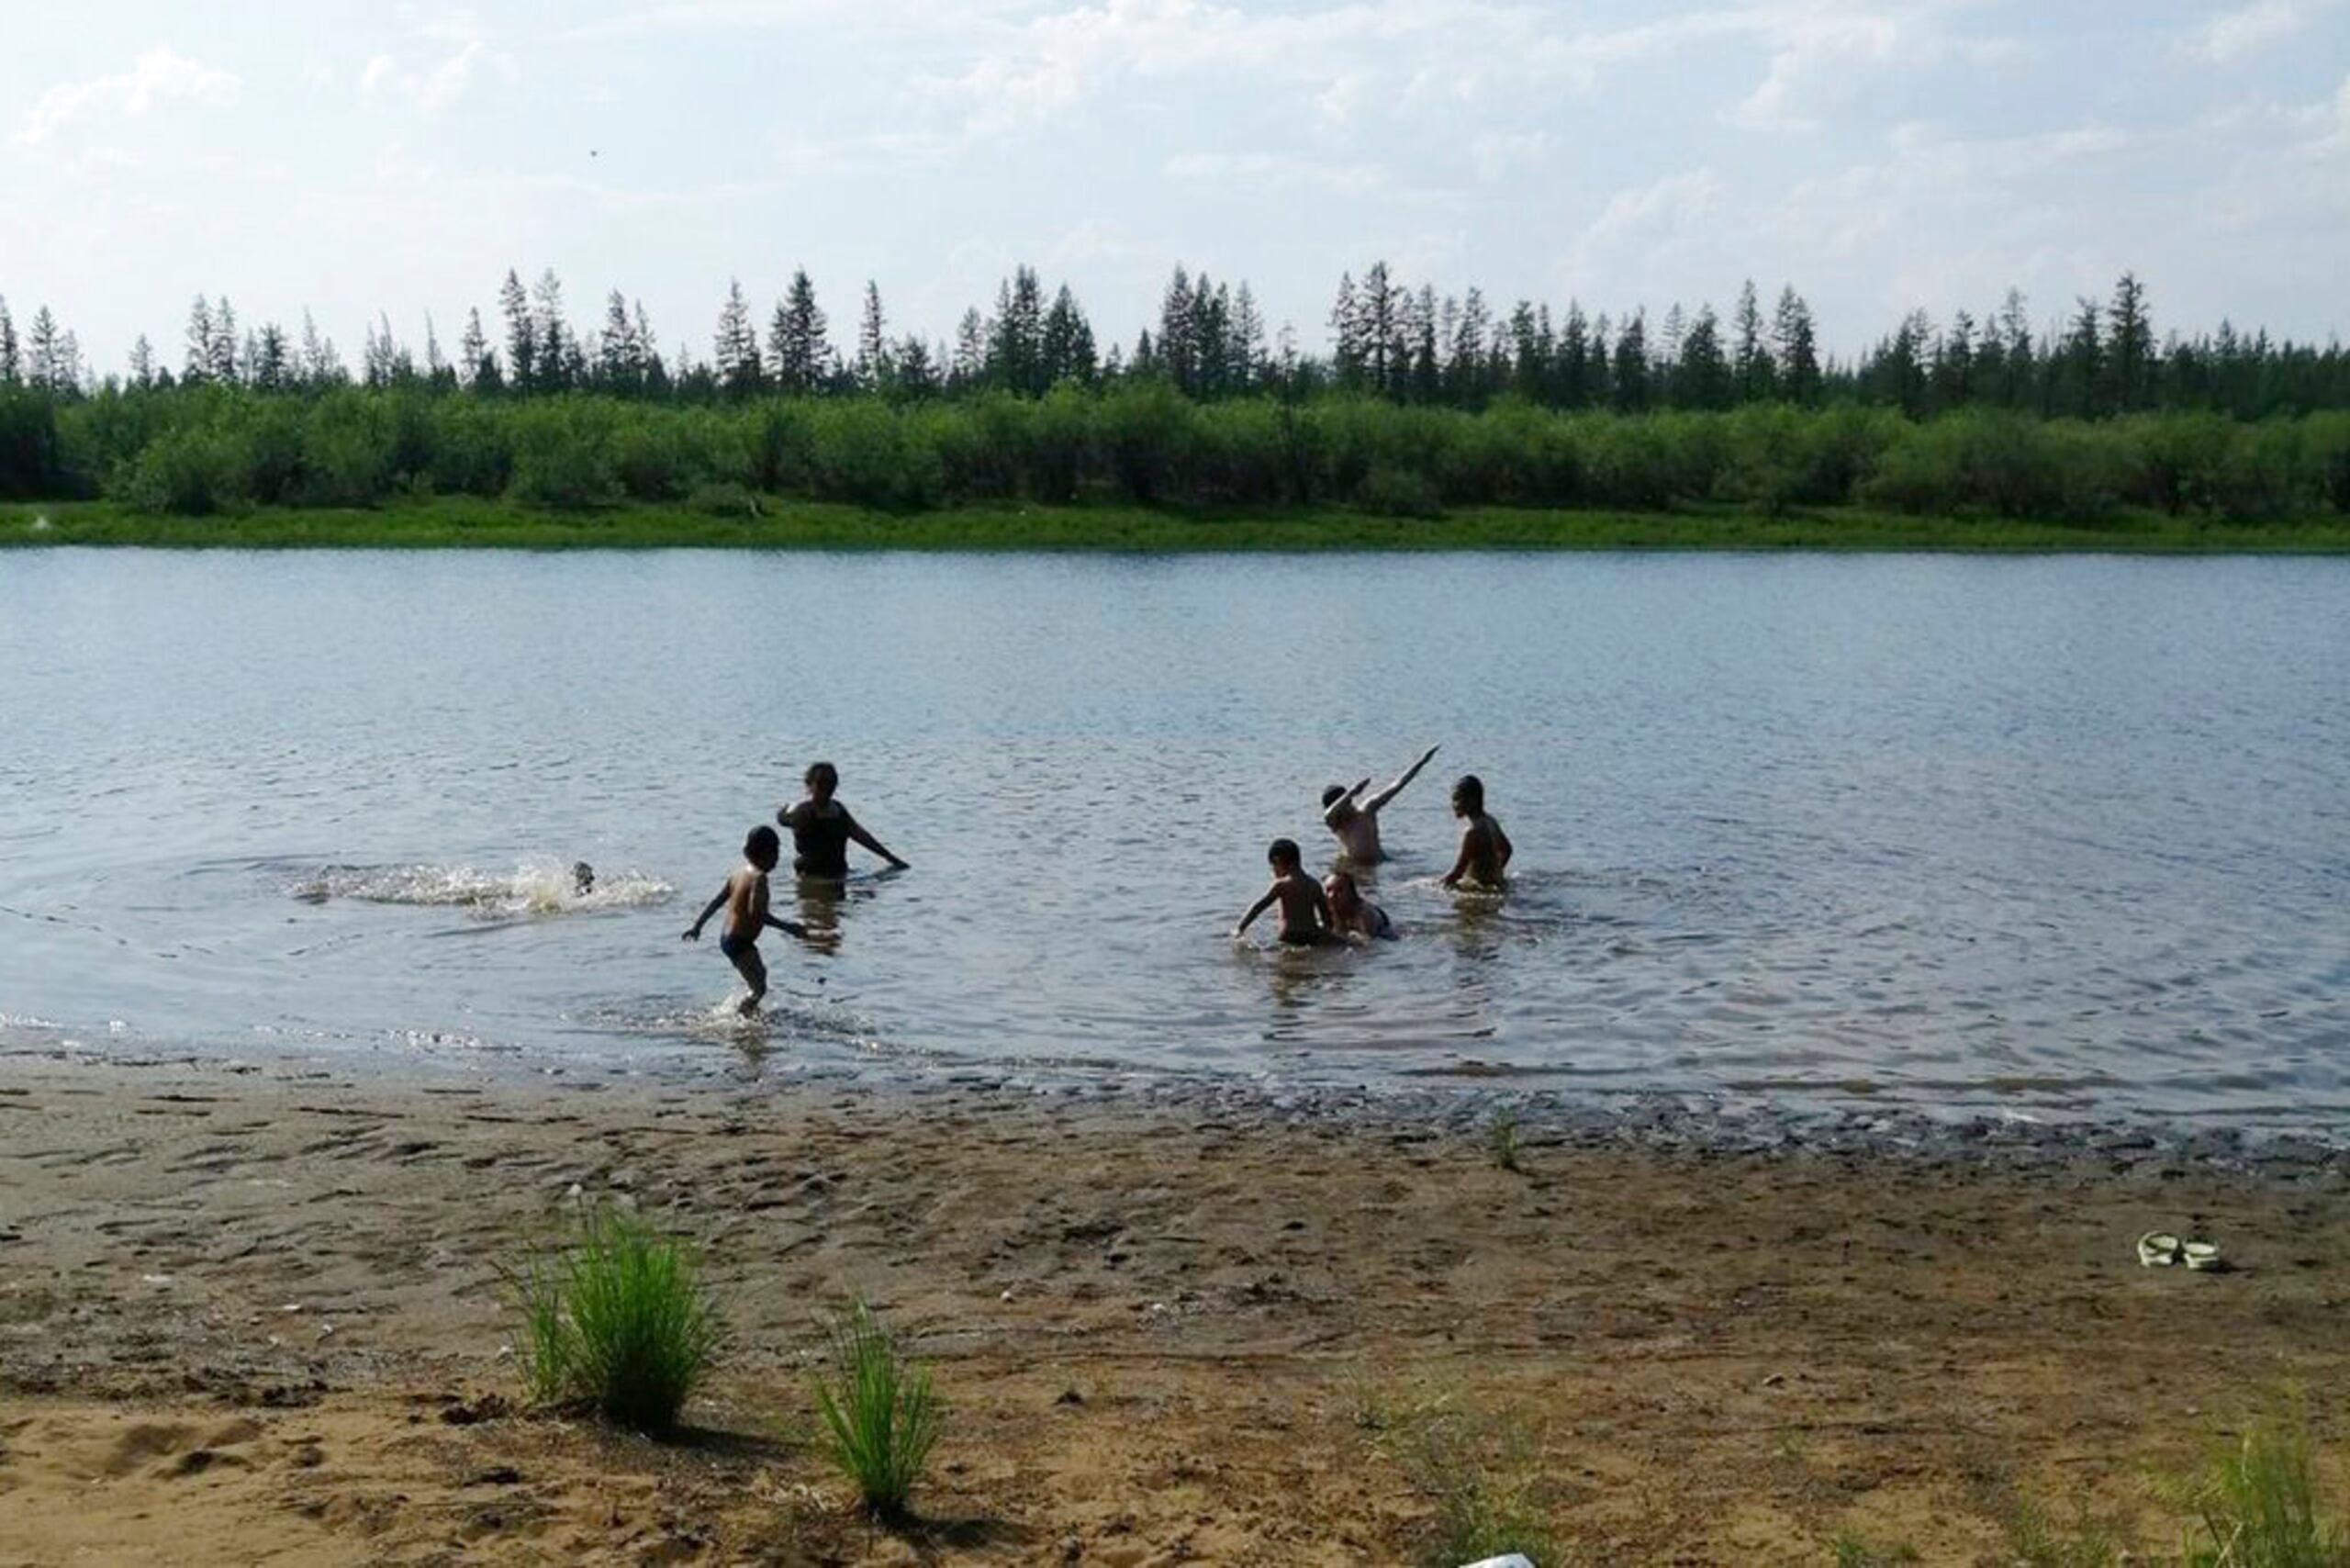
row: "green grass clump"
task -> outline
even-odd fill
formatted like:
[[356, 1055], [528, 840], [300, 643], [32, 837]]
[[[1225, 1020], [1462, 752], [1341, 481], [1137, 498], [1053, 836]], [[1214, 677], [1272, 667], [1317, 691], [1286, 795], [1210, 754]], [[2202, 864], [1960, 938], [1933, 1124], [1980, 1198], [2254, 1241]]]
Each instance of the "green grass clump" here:
[[831, 1327], [833, 1367], [816, 1382], [815, 1395], [829, 1456], [874, 1513], [886, 1517], [902, 1515], [939, 1435], [943, 1413], [927, 1370], [906, 1362], [891, 1335], [861, 1300]]
[[577, 1238], [552, 1256], [533, 1256], [516, 1281], [523, 1318], [522, 1371], [532, 1395], [543, 1402], [588, 1402], [615, 1423], [647, 1432], [667, 1430], [713, 1363], [720, 1332], [693, 1260], [677, 1239], [662, 1237], [639, 1219], [609, 1211], [596, 1211], [583, 1219]]
[[2094, 1515], [2084, 1502], [2069, 1525], [2059, 1525], [2039, 1507], [2027, 1502], [2020, 1504], [2008, 1520], [2007, 1557], [2020, 1568], [2112, 1568], [2132, 1559], [2134, 1540], [2121, 1522]]
[[1514, 1113], [1505, 1111], [1496, 1115], [1490, 1126], [1488, 1143], [1490, 1156], [1497, 1168], [1505, 1171], [1516, 1172], [1521, 1170], [1520, 1158], [1521, 1148], [1516, 1118]]
[[1836, 1568], [1891, 1568], [1895, 1565], [1919, 1562], [1922, 1559], [1917, 1548], [1906, 1541], [1881, 1546], [1853, 1532], [1844, 1531], [1838, 1534], [1830, 1543]]
[[1432, 1568], [1456, 1568], [1457, 1564], [1518, 1551], [1539, 1564], [1554, 1562], [1560, 1554], [1541, 1495], [1541, 1467], [1537, 1445], [1522, 1419], [1460, 1402], [1424, 1394], [1397, 1403], [1388, 1413], [1393, 1422], [1382, 1443], [1399, 1462], [1408, 1482], [1432, 1506], [1420, 1557]]
[[2284, 1400], [2247, 1422], [2234, 1439], [2217, 1447], [2199, 1473], [2174, 1492], [2197, 1520], [2185, 1556], [2197, 1568], [2350, 1568], [2350, 1525], [2327, 1510], [2319, 1494], [2306, 1410], [2295, 1400]]

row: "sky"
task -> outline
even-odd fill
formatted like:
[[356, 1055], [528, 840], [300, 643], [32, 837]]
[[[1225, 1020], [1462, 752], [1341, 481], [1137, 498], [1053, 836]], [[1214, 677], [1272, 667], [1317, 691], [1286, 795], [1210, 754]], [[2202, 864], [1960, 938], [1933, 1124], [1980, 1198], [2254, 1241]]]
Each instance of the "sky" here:
[[229, 297], [243, 322], [315, 319], [352, 355], [377, 310], [420, 349], [428, 312], [452, 348], [470, 306], [490, 319], [505, 271], [559, 274], [576, 322], [593, 327], [612, 287], [643, 301], [666, 348], [704, 354], [729, 279], [739, 278], [762, 318], [796, 267], [808, 270], [846, 349], [865, 281], [878, 282], [892, 330], [942, 338], [1019, 263], [1071, 286], [1102, 337], [1131, 343], [1177, 265], [1254, 287], [1269, 322], [1319, 353], [1337, 276], [1383, 257], [1405, 282], [1607, 311], [1731, 303], [1743, 279], [1804, 293], [1832, 351], [1859, 350], [1912, 308], [1986, 315], [2014, 286], [2043, 323], [2132, 269], [2147, 286], [2158, 331], [2235, 323], [2321, 341], [2350, 327], [2350, 1], [1781, 0], [1691, 5], [1470, 0], [514, 0], [462, 6], [312, 0], [81, 0], [72, 6], [8, 0], [0, 66], [0, 290], [20, 325], [47, 303], [101, 371], [118, 368], [140, 331], [175, 366], [192, 297]]

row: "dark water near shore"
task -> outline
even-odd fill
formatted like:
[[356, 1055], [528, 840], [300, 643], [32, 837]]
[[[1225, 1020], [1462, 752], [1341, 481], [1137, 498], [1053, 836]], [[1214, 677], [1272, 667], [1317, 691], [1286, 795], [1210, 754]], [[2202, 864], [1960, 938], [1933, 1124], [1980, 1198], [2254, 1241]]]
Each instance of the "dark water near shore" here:
[[[1647, 1090], [2333, 1125], [2350, 1100], [2350, 562], [1698, 555], [1124, 559], [938, 556], [50, 554], [0, 554], [0, 1050], [264, 1052], [684, 1069], [835, 1060], [1013, 1062], [1267, 1075], [1290, 1082], [1503, 1082], [1589, 1093]], [[845, 800], [915, 868], [795, 913], [837, 929], [827, 954], [768, 938], [778, 990], [763, 1025], [722, 1015], [732, 971], [676, 935], [816, 756], [841, 764]], [[1285, 832], [1326, 861], [1315, 801], [1324, 782], [1394, 771], [1433, 741], [1445, 751], [1385, 817], [1393, 862], [1376, 881], [1405, 939], [1372, 951], [1299, 955], [1234, 946], [1222, 934], [1263, 885], [1263, 844]], [[1453, 841], [1445, 786], [1464, 767], [1483, 774], [1524, 873], [1501, 903], [1458, 903], [1436, 886]], [[565, 867], [584, 857], [603, 877], [596, 895], [571, 895]]]

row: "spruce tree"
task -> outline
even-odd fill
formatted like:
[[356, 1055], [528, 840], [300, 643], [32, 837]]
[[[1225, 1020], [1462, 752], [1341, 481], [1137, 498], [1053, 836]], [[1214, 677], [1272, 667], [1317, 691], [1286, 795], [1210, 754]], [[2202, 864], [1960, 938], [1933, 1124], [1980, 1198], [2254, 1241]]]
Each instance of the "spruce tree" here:
[[1352, 389], [1360, 385], [1366, 372], [1367, 357], [1363, 342], [1360, 298], [1350, 272], [1343, 272], [1327, 321], [1332, 333], [1334, 377], [1341, 388]]
[[729, 293], [722, 309], [713, 337], [713, 369], [720, 386], [730, 398], [744, 398], [755, 395], [764, 386], [765, 375], [759, 353], [757, 336], [739, 280], [730, 279]]
[[515, 271], [510, 268], [499, 290], [499, 306], [507, 326], [507, 364], [511, 389], [525, 394], [537, 390], [539, 339], [527, 295]]
[[2155, 364], [2153, 342], [2153, 331], [2145, 303], [2144, 290], [2132, 273], [2125, 272], [2116, 284], [2110, 309], [2108, 345], [2112, 406], [2122, 412], [2131, 412], [2146, 403]]
[[1651, 374], [1643, 311], [1638, 311], [1623, 325], [1614, 351], [1613, 378], [1616, 408], [1622, 412], [1634, 413], [1645, 410], [1651, 403]]
[[778, 386], [787, 393], [805, 396], [820, 389], [828, 371], [831, 353], [826, 337], [828, 321], [817, 303], [811, 282], [803, 269], [795, 270], [784, 298], [777, 307], [771, 321], [769, 342], [770, 371]]
[[1802, 406], [1816, 405], [1822, 390], [1822, 372], [1817, 353], [1815, 331], [1810, 308], [1790, 286], [1785, 286], [1777, 301], [1774, 330], [1781, 389], [1789, 400]]
[[240, 380], [239, 342], [236, 314], [228, 297], [224, 294], [213, 314], [211, 342], [207, 353], [207, 372], [213, 379], [224, 385], [234, 385]]
[[[135, 340], [129, 353], [129, 363], [131, 386], [141, 390], [151, 389], [155, 386], [156, 371], [152, 346], [146, 334], [140, 333]], [[6, 373], [13, 358], [12, 353], [0, 352], [0, 384], [15, 378]], [[13, 350], [13, 345], [6, 335], [0, 335], [0, 351]], [[5, 326], [5, 320], [0, 319], [0, 326]]]
[[1687, 323], [1683, 336], [1676, 376], [1677, 399], [1682, 406], [1702, 409], [1718, 410], [1730, 406], [1735, 390], [1730, 364], [1722, 350], [1718, 318], [1709, 303], [1706, 303]]
[[0, 386], [18, 385], [22, 376], [18, 339], [4, 297], [0, 297]]
[[1763, 326], [1755, 286], [1751, 278], [1745, 281], [1740, 293], [1733, 323], [1735, 338], [1733, 365], [1738, 400], [1742, 403], [1768, 400], [1773, 395], [1775, 368], [1769, 348], [1763, 342]]
[[532, 322], [536, 339], [536, 388], [559, 393], [576, 381], [584, 356], [566, 319], [560, 281], [552, 267], [544, 269], [532, 289]]
[[860, 316], [857, 351], [853, 371], [859, 387], [869, 393], [884, 389], [890, 377], [890, 347], [885, 332], [885, 318], [877, 282], [868, 278]]
[[296, 380], [285, 330], [274, 322], [265, 322], [255, 335], [253, 351], [248, 361], [248, 374], [252, 386], [263, 392], [275, 392], [289, 389]]
[[213, 360], [214, 321], [209, 301], [200, 293], [192, 302], [185, 339], [185, 354], [182, 379], [184, 385], [199, 383], [210, 377]]
[[469, 389], [487, 390], [482, 384], [485, 366], [491, 363], [491, 354], [477, 306], [469, 309], [466, 326], [460, 341], [458, 368], [461, 384]]

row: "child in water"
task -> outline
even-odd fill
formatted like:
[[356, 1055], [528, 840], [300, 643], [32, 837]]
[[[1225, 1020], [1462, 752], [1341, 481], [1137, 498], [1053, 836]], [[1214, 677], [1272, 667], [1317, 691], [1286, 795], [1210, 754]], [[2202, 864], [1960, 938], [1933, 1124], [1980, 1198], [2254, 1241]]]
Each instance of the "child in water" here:
[[1324, 880], [1323, 887], [1333, 918], [1333, 929], [1342, 936], [1358, 937], [1366, 941], [1397, 939], [1393, 924], [1383, 908], [1363, 897], [1354, 877], [1346, 870], [1335, 870]]
[[1300, 848], [1292, 839], [1279, 838], [1270, 846], [1267, 857], [1274, 877], [1270, 889], [1250, 907], [1231, 935], [1238, 939], [1259, 915], [1278, 902], [1281, 907], [1278, 938], [1281, 943], [1293, 946], [1325, 946], [1341, 940], [1334, 931], [1330, 902], [1320, 883], [1302, 871]]
[[708, 920], [723, 905], [728, 913], [719, 946], [751, 989], [748, 996], [739, 1004], [738, 1011], [746, 1017], [755, 1011], [767, 990], [767, 969], [755, 945], [767, 925], [804, 939], [808, 931], [799, 924], [776, 918], [769, 913], [768, 875], [779, 859], [780, 841], [775, 829], [761, 824], [750, 831], [744, 846], [745, 864], [736, 868], [690, 927], [681, 935], [684, 940], [698, 941]]
[[1455, 865], [1441, 880], [1445, 888], [1459, 888], [1464, 880], [1474, 886], [1497, 890], [1505, 886], [1505, 871], [1513, 853], [1513, 846], [1498, 823], [1485, 812], [1483, 786], [1476, 775], [1464, 775], [1456, 782], [1451, 798], [1452, 810], [1465, 823]]

